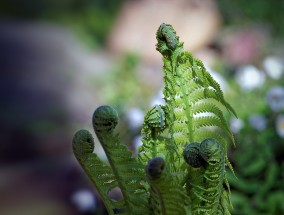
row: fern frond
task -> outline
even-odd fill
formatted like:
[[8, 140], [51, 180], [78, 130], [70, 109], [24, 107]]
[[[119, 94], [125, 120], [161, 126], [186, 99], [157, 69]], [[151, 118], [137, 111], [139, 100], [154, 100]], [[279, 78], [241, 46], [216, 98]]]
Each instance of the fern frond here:
[[94, 129], [98, 138], [99, 139], [108, 159], [111, 168], [123, 195], [125, 204], [125, 207], [128, 214], [143, 214], [147, 213], [147, 197], [145, 189], [141, 184], [147, 180], [144, 173], [144, 166], [135, 159], [125, 145], [121, 144], [118, 135], [114, 134], [113, 131], [117, 123], [118, 119], [117, 113], [114, 109], [109, 106], [102, 106], [97, 108], [93, 116], [93, 123]]
[[[211, 113], [217, 116], [222, 123], [222, 124], [227, 125], [226, 121], [221, 110], [217, 106], [212, 103], [206, 102], [207, 103], [203, 102], [204, 103], [197, 103], [192, 106], [192, 113], [195, 115], [199, 113]], [[226, 126], [226, 130], [230, 131], [228, 127], [229, 126]]]
[[219, 142], [222, 143], [222, 144], [225, 150], [227, 147], [227, 139], [224, 139], [226, 138], [215, 130], [211, 129], [210, 130], [205, 128], [201, 128], [203, 129], [197, 129], [195, 132], [196, 141], [198, 142], [202, 142], [203, 140], [207, 138], [211, 138], [215, 139]]
[[210, 126], [214, 126], [218, 127], [223, 131], [226, 133], [233, 143], [234, 143], [234, 139], [232, 134], [229, 129], [226, 123], [224, 124], [220, 118], [216, 116], [202, 116], [200, 117], [196, 117], [193, 123], [194, 123], [194, 127], [197, 128], [205, 127]]
[[[224, 117], [222, 110], [225, 108], [236, 116], [235, 110], [226, 102], [220, 86], [213, 78], [200, 60], [195, 58], [188, 52], [184, 51], [183, 45], [172, 26], [164, 23], [159, 27], [156, 35], [157, 43], [156, 48], [163, 56], [163, 69], [165, 86], [163, 90], [165, 106], [156, 105], [147, 113], [144, 119], [142, 133], [142, 145], [139, 149], [138, 157], [134, 158], [125, 145], [121, 144], [118, 134], [115, 134], [114, 130], [118, 122], [117, 112], [109, 106], [102, 106], [96, 109], [93, 116], [93, 127], [108, 159], [109, 165], [102, 162], [93, 151], [94, 147], [92, 135], [87, 130], [82, 130], [75, 134], [73, 141], [73, 147], [74, 153], [79, 162], [97, 188], [110, 214], [133, 215], [215, 215], [230, 215], [229, 209], [231, 205], [230, 198], [230, 188], [226, 174], [226, 166], [233, 172], [233, 169], [227, 157], [227, 143], [230, 139], [234, 144], [234, 138]], [[108, 192], [115, 188], [120, 188], [123, 196], [123, 200], [115, 201], [109, 199]]]
[[191, 101], [195, 103], [196, 102], [206, 99], [213, 99], [217, 101], [223, 105], [228, 109], [236, 116], [236, 114], [234, 110], [230, 105], [230, 104], [225, 101], [224, 99], [220, 99], [220, 98], [216, 93], [215, 89], [208, 88], [204, 89], [200, 88], [202, 89], [195, 90], [197, 91], [192, 92], [192, 99]]
[[188, 214], [189, 208], [189, 199], [186, 194], [185, 190], [181, 187], [179, 185], [176, 179], [168, 172], [166, 168], [166, 164], [164, 159], [160, 157], [156, 157], [151, 159], [148, 164], [146, 170], [150, 186], [150, 214], [159, 215], [184, 215]]
[[215, 91], [219, 98], [221, 102], [230, 112], [234, 114], [235, 117], [237, 117], [237, 115], [235, 111], [231, 106], [230, 104], [225, 101], [222, 90], [221, 90], [220, 86], [213, 78], [210, 74], [209, 72], [208, 75], [207, 79], [209, 82], [211, 87], [212, 86], [215, 90]]
[[[207, 102], [202, 102], [204, 103], [196, 103], [196, 104], [192, 106], [192, 111], [194, 115], [202, 113], [213, 114], [219, 119], [220, 123], [223, 126], [219, 128], [224, 130], [230, 139], [233, 143], [234, 146], [235, 144], [235, 142], [232, 134], [229, 128], [221, 110], [215, 105], [211, 103]], [[215, 126], [217, 126], [219, 127], [218, 125]]]
[[[188, 178], [186, 187], [190, 195], [194, 206], [192, 210], [194, 214], [218, 214], [223, 212], [221, 211], [228, 211], [228, 205], [224, 202], [231, 202], [226, 192], [223, 187], [223, 183], [227, 184], [227, 180], [225, 174], [225, 152], [222, 144], [214, 139], [204, 139], [201, 144], [195, 143], [191, 143], [185, 148], [184, 153], [185, 161], [190, 165], [188, 168]], [[200, 180], [201, 177], [204, 180]], [[192, 164], [199, 164], [195, 165]]]
[[230, 197], [230, 191], [228, 196], [228, 193], [224, 190], [223, 190], [221, 202], [221, 207], [217, 209], [220, 211], [220, 214], [225, 215], [231, 215], [230, 210], [229, 212], [229, 208], [233, 208]]
[[226, 166], [228, 166], [228, 167], [235, 177], [237, 178], [233, 169], [233, 167], [228, 158], [226, 154], [226, 159], [225, 157], [226, 161]]
[[199, 59], [195, 59], [196, 64], [197, 64], [200, 69], [201, 73], [199, 72], [197, 76], [200, 78], [200, 76], [202, 76], [206, 78], [208, 84], [207, 87], [212, 87], [217, 95], [222, 104], [232, 113], [237, 117], [237, 115], [235, 111], [231, 106], [230, 104], [226, 102], [224, 98], [223, 93], [220, 86], [214, 79], [208, 71], [207, 73], [207, 71], [203, 64]]
[[96, 188], [96, 189], [104, 203], [109, 214], [112, 215], [116, 214], [115, 211], [118, 210], [125, 211], [124, 201], [122, 204], [118, 205], [117, 202], [112, 201], [108, 196], [108, 192], [114, 188], [118, 186], [116, 179], [110, 167], [100, 160], [97, 155], [93, 153], [94, 147], [94, 141], [92, 136], [90, 132], [86, 130], [80, 130], [74, 134], [72, 148], [73, 146], [73, 151], [78, 161]]
[[164, 153], [165, 143], [165, 138], [161, 136], [162, 132], [166, 129], [167, 125], [166, 118], [167, 114], [167, 110], [166, 107], [159, 105], [155, 105], [145, 116], [143, 124], [143, 128], [141, 132], [144, 136], [142, 140], [143, 145], [139, 148], [138, 158], [140, 162], [141, 162], [145, 165], [147, 164], [148, 160], [159, 155], [159, 154]]

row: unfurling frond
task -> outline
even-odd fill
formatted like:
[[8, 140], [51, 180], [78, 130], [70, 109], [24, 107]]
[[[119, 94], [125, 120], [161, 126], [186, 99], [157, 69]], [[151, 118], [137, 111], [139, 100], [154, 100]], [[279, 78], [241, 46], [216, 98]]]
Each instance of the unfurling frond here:
[[191, 197], [193, 206], [192, 207], [192, 214], [224, 214], [223, 211], [228, 211], [228, 208], [230, 208], [230, 199], [226, 191], [223, 186], [223, 183], [227, 184], [227, 180], [225, 174], [225, 152], [223, 146], [216, 139], [210, 138], [204, 140], [200, 143], [191, 143], [186, 146], [184, 153], [185, 161], [189, 164], [188, 169], [188, 173], [186, 185], [188, 192]]
[[[186, 179], [181, 180], [181, 184], [186, 181], [187, 190], [189, 190], [192, 203], [192, 213], [209, 214], [220, 214], [224, 204], [223, 198], [226, 198], [226, 192], [223, 188], [223, 183], [228, 186], [225, 167], [227, 165], [233, 170], [226, 156], [227, 142], [231, 141], [234, 145], [234, 138], [224, 117], [221, 109], [224, 107], [230, 112], [236, 115], [235, 111], [226, 101], [219, 85], [206, 69], [201, 61], [195, 58], [189, 53], [183, 50], [183, 44], [179, 40], [174, 29], [170, 25], [162, 24], [157, 33], [157, 49], [163, 56], [164, 68], [163, 66], [165, 86], [163, 91], [168, 112], [166, 119], [167, 121], [167, 134], [162, 135], [168, 137], [164, 143], [160, 141], [159, 144], [164, 144], [168, 147], [173, 149], [170, 154], [166, 154], [165, 160], [175, 164], [168, 167], [169, 171], [179, 176], [185, 174]], [[189, 167], [185, 169], [185, 165], [182, 161], [182, 155], [187, 163], [189, 163]], [[184, 148], [185, 143], [190, 143]]]
[[84, 170], [96, 188], [102, 199], [110, 215], [115, 214], [114, 212], [117, 210], [124, 210], [124, 204], [121, 204], [121, 208], [118, 208], [116, 203], [109, 198], [108, 195], [109, 191], [118, 186], [117, 182], [111, 168], [98, 158], [98, 156], [93, 152], [94, 148], [94, 141], [92, 136], [90, 132], [86, 130], [78, 130], [74, 136], [73, 141], [73, 151], [77, 159]]
[[127, 149], [126, 145], [121, 144], [117, 134], [113, 133], [115, 127], [118, 121], [118, 117], [116, 111], [112, 107], [108, 106], [102, 106], [97, 108], [93, 116], [93, 123], [94, 129], [99, 139], [108, 159], [109, 163], [117, 182], [120, 189], [123, 195], [125, 204], [126, 212], [130, 214], [141, 214], [146, 213], [147, 209], [146, 205], [147, 201], [146, 196], [146, 192], [142, 184], [146, 179], [144, 172], [144, 166], [139, 163], [136, 159], [132, 157], [132, 153]]
[[[146, 113], [142, 127], [142, 145], [138, 150], [138, 156], [134, 157], [125, 145], [121, 143], [119, 136], [115, 132], [115, 128], [118, 123], [118, 114], [111, 106], [101, 106], [96, 109], [93, 115], [93, 127], [107, 157], [108, 164], [102, 162], [94, 152], [94, 144], [92, 134], [85, 130], [78, 131], [73, 138], [73, 150], [77, 159], [97, 189], [110, 215], [118, 214], [127, 215], [230, 215], [229, 209], [231, 205], [229, 184], [226, 175], [226, 166], [233, 171], [226, 152], [228, 142], [234, 143], [234, 139], [222, 111], [227, 110], [236, 116], [235, 111], [226, 101], [219, 85], [206, 69], [201, 61], [193, 57], [190, 53], [185, 51], [172, 25], [162, 23], [156, 34], [157, 43], [155, 48], [163, 55], [164, 88], [163, 90], [165, 105], [156, 105]], [[107, 194], [115, 188], [120, 188], [123, 199], [118, 201], [111, 200]]]
[[189, 210], [189, 198], [186, 194], [186, 192], [178, 183], [175, 177], [170, 174], [167, 170], [166, 164], [164, 159], [160, 157], [155, 157], [149, 161], [146, 170], [146, 172], [150, 186], [150, 209], [149, 214], [158, 215], [179, 215], [183, 214], [186, 215]]

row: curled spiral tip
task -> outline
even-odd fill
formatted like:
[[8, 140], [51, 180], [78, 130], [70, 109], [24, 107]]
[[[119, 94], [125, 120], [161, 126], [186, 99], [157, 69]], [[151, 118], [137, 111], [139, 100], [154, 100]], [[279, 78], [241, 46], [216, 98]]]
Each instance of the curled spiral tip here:
[[94, 129], [97, 134], [106, 133], [112, 132], [115, 128], [118, 122], [118, 115], [115, 109], [109, 106], [105, 105], [103, 106], [101, 106], [96, 109], [93, 115], [93, 119], [92, 120]]
[[162, 175], [163, 171], [165, 168], [165, 160], [161, 157], [156, 157], [150, 160], [149, 160], [148, 164], [146, 168], [146, 172], [149, 178], [152, 180], [158, 179]]
[[176, 34], [176, 32], [171, 25], [163, 23], [164, 24], [161, 24], [156, 34], [156, 37], [158, 42], [156, 47], [159, 52], [163, 54], [167, 52], [169, 50], [174, 50], [177, 46], [179, 43], [179, 38]]
[[198, 168], [204, 165], [205, 161], [204, 160], [200, 154], [200, 143], [196, 142], [195, 142], [188, 144], [185, 148], [183, 154], [185, 161], [191, 166], [195, 168]]
[[75, 155], [80, 157], [80, 156], [88, 153], [92, 153], [94, 149], [94, 140], [91, 133], [87, 130], [82, 129], [82, 130], [77, 131], [74, 136], [73, 139], [72, 143], [73, 151]]
[[220, 144], [216, 139], [212, 138], [208, 138], [208, 139], [203, 140], [200, 145], [200, 153], [202, 157], [205, 161], [208, 161], [212, 156], [212, 154], [214, 154], [220, 150]]
[[151, 129], [162, 130], [165, 128], [165, 120], [166, 120], [164, 111], [160, 105], [155, 105], [147, 114], [144, 121]]

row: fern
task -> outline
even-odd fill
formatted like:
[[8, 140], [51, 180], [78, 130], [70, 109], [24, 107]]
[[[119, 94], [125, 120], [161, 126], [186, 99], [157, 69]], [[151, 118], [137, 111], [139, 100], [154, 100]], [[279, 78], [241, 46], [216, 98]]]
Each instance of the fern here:
[[165, 107], [164, 107], [160, 105], [156, 105], [146, 114], [144, 123], [143, 124], [143, 128], [141, 132], [144, 136], [142, 140], [143, 144], [139, 149], [139, 153], [138, 157], [141, 163], [142, 162], [145, 166], [150, 159], [159, 155], [163, 155], [165, 153], [165, 149], [161, 148], [162, 144], [158, 144], [161, 142], [165, 141], [165, 138], [161, 136], [167, 125], [166, 119], [165, 116], [166, 112]]
[[[190, 164], [188, 168], [189, 173], [187, 183], [187, 187], [189, 195], [191, 195], [193, 204], [193, 214], [228, 214], [229, 200], [226, 190], [224, 190], [223, 185], [224, 181], [226, 184], [225, 173], [225, 157], [223, 145], [214, 139], [210, 138], [202, 141], [201, 144], [195, 142], [190, 144], [186, 147], [184, 151], [184, 155], [186, 162]], [[194, 168], [200, 168], [198, 169], [191, 169]], [[200, 180], [201, 177], [204, 180]]]
[[177, 179], [167, 171], [166, 164], [164, 159], [160, 157], [155, 157], [149, 161], [146, 169], [150, 186], [151, 186], [150, 191], [150, 209], [149, 214], [160, 215], [174, 215], [187, 214], [189, 210], [189, 202], [190, 200], [186, 194], [186, 190], [180, 187]]
[[115, 214], [114, 212], [118, 210], [124, 210], [124, 203], [120, 202], [115, 202], [111, 200], [108, 196], [109, 191], [118, 186], [117, 182], [110, 167], [100, 160], [97, 155], [93, 153], [94, 147], [94, 141], [92, 136], [90, 132], [86, 130], [80, 130], [74, 135], [73, 142], [73, 150], [76, 157], [82, 167], [89, 177], [93, 183], [105, 204], [106, 207], [110, 215]]
[[[138, 156], [134, 158], [125, 145], [121, 144], [118, 134], [115, 134], [114, 130], [118, 122], [118, 116], [114, 109], [108, 106], [102, 106], [96, 109], [93, 116], [93, 124], [95, 132], [106, 154], [109, 165], [103, 163], [93, 152], [92, 138], [89, 132], [82, 130], [75, 134], [73, 145], [74, 152], [79, 162], [98, 190], [110, 214], [147, 215], [165, 215], [224, 214], [229, 215], [230, 201], [230, 189], [226, 174], [226, 166], [233, 171], [226, 152], [228, 142], [235, 144], [233, 136], [223, 115], [222, 107], [235, 115], [235, 111], [225, 100], [219, 85], [205, 68], [202, 62], [183, 49], [183, 45], [172, 26], [167, 24], [162, 24], [159, 28], [156, 35], [157, 41], [156, 49], [162, 54], [164, 64], [163, 69], [165, 86], [163, 90], [165, 106], [155, 105], [145, 116], [142, 131], [143, 136], [142, 140], [143, 144], [139, 149]], [[108, 192], [118, 186], [122, 191], [123, 199], [115, 202], [108, 197]]]
[[128, 150], [126, 146], [121, 144], [118, 135], [112, 133], [118, 121], [118, 117], [116, 111], [109, 106], [102, 106], [97, 108], [93, 116], [93, 125], [97, 136], [100, 141], [108, 159], [109, 163], [124, 198], [125, 208], [127, 213], [132, 214], [142, 214], [146, 213], [147, 209], [146, 204], [146, 193], [141, 183], [146, 180], [144, 172], [144, 166], [137, 162], [136, 158], [132, 158], [132, 153]]
[[[220, 197], [230, 200], [221, 188], [217, 190], [218, 195], [214, 196], [214, 200], [211, 199], [209, 202], [216, 202], [217, 206], [212, 207], [215, 204], [208, 204], [207, 207], [201, 207], [208, 198], [206, 198], [207, 195], [212, 197], [209, 190], [214, 188], [209, 186], [207, 182], [205, 192], [201, 188], [201, 181], [209, 171], [219, 176], [218, 180], [220, 188], [223, 187], [223, 183], [228, 184], [226, 177], [223, 173], [225, 169], [226, 162], [231, 169], [231, 165], [227, 161], [227, 156], [225, 150], [227, 146], [226, 136], [234, 143], [234, 139], [223, 116], [223, 114], [219, 107], [209, 101], [214, 100], [226, 108], [235, 115], [236, 114], [232, 107], [225, 101], [224, 97], [219, 85], [206, 70], [204, 66], [200, 60], [193, 58], [191, 54], [183, 50], [183, 43], [179, 43], [179, 38], [175, 35], [174, 47], [171, 41], [176, 33], [171, 25], [162, 24], [157, 33], [158, 44], [157, 49], [163, 56], [164, 65], [163, 69], [165, 74], [164, 80], [165, 84], [164, 92], [166, 105], [169, 110], [170, 114], [167, 119], [168, 120], [169, 142], [178, 149], [172, 152], [175, 156], [166, 157], [166, 160], [176, 164], [172, 171], [176, 171], [176, 169], [182, 169], [184, 166], [180, 159], [185, 143], [192, 143], [207, 138], [214, 138], [220, 142], [224, 150], [218, 150], [216, 153], [222, 158], [222, 162], [215, 167], [211, 165], [207, 165], [205, 171], [190, 171], [192, 180], [199, 181], [195, 187], [194, 198], [199, 199], [200, 203], [193, 201], [194, 208], [193, 211], [208, 213], [216, 213], [216, 207], [220, 208], [223, 204]], [[213, 132], [203, 131], [208, 127], [217, 127], [220, 132]], [[209, 116], [200, 116], [199, 113], [205, 113]], [[227, 211], [226, 207], [223, 211]], [[166, 34], [170, 35], [170, 37], [165, 35]]]

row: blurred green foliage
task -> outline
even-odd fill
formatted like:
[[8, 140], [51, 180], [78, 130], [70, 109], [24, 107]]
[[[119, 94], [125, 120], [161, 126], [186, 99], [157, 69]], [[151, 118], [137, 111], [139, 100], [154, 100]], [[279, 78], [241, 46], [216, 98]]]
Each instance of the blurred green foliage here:
[[[123, 110], [127, 107], [135, 106], [142, 107], [143, 103], [144, 103], [142, 99], [136, 99], [139, 98], [144, 98], [145, 94], [147, 90], [143, 89], [139, 80], [137, 76], [137, 68], [139, 61], [137, 56], [129, 53], [129, 54], [122, 56], [115, 65], [109, 73], [105, 76], [103, 76], [101, 80], [94, 80], [95, 84], [101, 89], [105, 99], [107, 103], [112, 105], [117, 108], [119, 112]], [[113, 83], [107, 85], [104, 83]]]
[[[69, 26], [75, 30], [89, 45], [102, 45], [104, 42], [109, 32], [111, 26], [124, 0], [58, 0], [9, 0], [9, 1], [0, 1], [0, 18], [8, 18], [28, 20], [39, 20], [50, 21]], [[223, 0], [219, 0], [217, 3], [224, 19], [224, 23], [227, 25], [240, 25], [256, 23], [266, 24], [271, 29], [275, 37], [284, 37], [284, 19], [282, 18], [284, 9], [284, 1], [278, 0], [266, 1], [268, 0], [253, 0], [249, 1], [241, 0], [233, 0], [229, 1]]]
[[9, 0], [9, 1], [0, 1], [0, 18], [5, 19], [28, 21], [41, 21], [58, 23], [71, 28], [78, 34], [87, 45], [95, 46], [99, 46], [103, 45], [119, 9], [123, 1], [124, 0], [62, 0], [58, 1], [54, 0]]
[[284, 5], [284, 0], [269, 0], [271, 1], [263, 0], [253, 0], [249, 1], [243, 0], [233, 0], [229, 1], [225, 0], [219, 0], [218, 4], [223, 17], [223, 19], [226, 25], [238, 25], [242, 26], [245, 24], [265, 24], [271, 29], [274, 36], [284, 38], [284, 21], [283, 17]]
[[[284, 78], [277, 80], [272, 80], [267, 78], [265, 84], [260, 88], [249, 91], [245, 91], [239, 88], [233, 79], [231, 79], [230, 86], [230, 91], [227, 96], [230, 103], [237, 108], [238, 117], [244, 122], [244, 125], [236, 135], [237, 148], [231, 149], [230, 160], [232, 161], [237, 178], [228, 172], [228, 177], [232, 190], [232, 200], [234, 207], [233, 214], [236, 215], [248, 214], [253, 215], [275, 215], [284, 214], [284, 207], [283, 203], [284, 195], [284, 139], [277, 133], [276, 126], [277, 117], [284, 113], [284, 109], [277, 111], [273, 111], [269, 106], [269, 101], [266, 100], [268, 90], [277, 85], [284, 83]], [[262, 115], [265, 120], [265, 125], [262, 129], [257, 129], [261, 122], [254, 125], [250, 122], [251, 118], [254, 114]]]
[[134, 141], [135, 137], [139, 134], [142, 127], [142, 120], [141, 125], [134, 129], [129, 123], [128, 118], [129, 113], [131, 109], [138, 109], [142, 113], [146, 111], [149, 107], [151, 98], [156, 90], [153, 86], [149, 85], [143, 81], [139, 77], [138, 69], [140, 62], [139, 56], [129, 53], [120, 57], [110, 71], [104, 75], [99, 77], [94, 76], [92, 80], [94, 84], [100, 91], [105, 102], [105, 103], [109, 104], [115, 108], [118, 113], [120, 117], [120, 122], [117, 127], [119, 131], [121, 139], [128, 145], [131, 147], [131, 143]]

